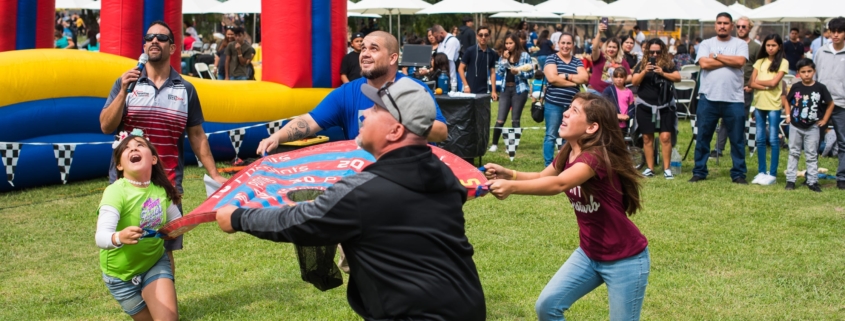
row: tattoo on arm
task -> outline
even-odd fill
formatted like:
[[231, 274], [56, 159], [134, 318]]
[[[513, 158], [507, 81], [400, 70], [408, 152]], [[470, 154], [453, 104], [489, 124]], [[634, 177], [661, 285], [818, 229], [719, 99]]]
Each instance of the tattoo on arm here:
[[311, 136], [311, 130], [306, 121], [300, 119], [295, 121], [293, 125], [288, 131], [288, 141], [293, 141], [305, 138]]

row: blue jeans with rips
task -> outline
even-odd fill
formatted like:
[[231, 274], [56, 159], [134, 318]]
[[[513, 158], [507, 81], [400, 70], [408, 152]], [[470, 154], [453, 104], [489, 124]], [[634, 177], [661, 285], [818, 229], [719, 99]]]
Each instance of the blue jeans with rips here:
[[[781, 110], [765, 110], [755, 109], [756, 131], [756, 151], [758, 158], [758, 173], [768, 173], [769, 175], [776, 176], [779, 163], [779, 157], [780, 143], [778, 135], [779, 133], [779, 124], [781, 120]], [[771, 145], [771, 167], [769, 172], [766, 172], [766, 152], [767, 142]], [[766, 135], [766, 129], [768, 123], [768, 135]]]
[[730, 171], [731, 179], [745, 178], [747, 171], [745, 160], [746, 152], [745, 148], [746, 142], [744, 130], [746, 117], [747, 117], [743, 102], [729, 102], [709, 101], [703, 93], [698, 103], [696, 115], [696, 122], [698, 133], [696, 140], [694, 159], [695, 165], [692, 175], [704, 178], [708, 176], [707, 162], [709, 158], [710, 146], [718, 120], [722, 118], [723, 126], [727, 127], [731, 148], [732, 167]]
[[580, 247], [572, 254], [544, 288], [534, 307], [540, 321], [565, 320], [563, 313], [579, 299], [603, 283], [607, 285], [611, 321], [624, 320], [639, 320], [650, 271], [650, 260], [649, 251], [647, 247], [639, 254], [626, 258], [614, 261], [596, 261], [587, 257]]
[[562, 121], [563, 113], [570, 107], [553, 104], [547, 101], [546, 100], [544, 107], [545, 129], [545, 135], [543, 145], [543, 153], [545, 166], [548, 167], [554, 158], [557, 151], [556, 148], [556, 139], [560, 137], [558, 133]]

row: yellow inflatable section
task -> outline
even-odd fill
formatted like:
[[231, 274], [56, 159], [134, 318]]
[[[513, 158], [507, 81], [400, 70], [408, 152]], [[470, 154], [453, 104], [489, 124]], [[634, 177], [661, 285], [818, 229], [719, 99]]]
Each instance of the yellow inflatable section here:
[[[108, 97], [113, 84], [122, 74], [136, 65], [138, 61], [110, 54], [76, 50], [42, 49], [4, 52], [0, 53], [0, 68], [5, 76], [0, 78], [0, 87], [3, 93], [0, 97], [0, 107], [31, 101], [54, 98], [73, 97]], [[197, 90], [202, 106], [205, 120], [209, 122], [226, 123], [264, 122], [286, 118], [303, 114], [312, 110], [332, 89], [295, 89], [279, 84], [257, 81], [216, 81], [184, 76]]]

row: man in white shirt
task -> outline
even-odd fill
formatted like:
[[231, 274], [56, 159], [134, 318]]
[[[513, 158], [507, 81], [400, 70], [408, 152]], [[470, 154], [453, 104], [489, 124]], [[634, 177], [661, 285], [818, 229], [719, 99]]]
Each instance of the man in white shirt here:
[[642, 49], [642, 45], [646, 38], [644, 34], [640, 29], [639, 26], [636, 25], [633, 27], [634, 39], [635, 44], [632, 50], [631, 49], [632, 54], [636, 54], [639, 58], [640, 59], [642, 59], [643, 54]]
[[828, 28], [825, 28], [823, 35], [818, 37], [811, 42], [810, 49], [814, 59], [823, 46], [825, 46], [831, 43], [830, 36], [830, 32]]
[[435, 24], [432, 28], [432, 32], [439, 43], [437, 50], [437, 53], [444, 53], [449, 60], [451, 85], [452, 91], [456, 91], [457, 87], [457, 82], [456, 63], [459, 58], [459, 53], [461, 45], [459, 40], [451, 34], [446, 31], [442, 26]]
[[559, 42], [560, 36], [561, 38], [563, 28], [561, 24], [557, 24], [555, 27], [555, 32], [551, 35], [550, 39], [553, 43], [555, 52], [559, 51], [560, 50], [558, 42]]

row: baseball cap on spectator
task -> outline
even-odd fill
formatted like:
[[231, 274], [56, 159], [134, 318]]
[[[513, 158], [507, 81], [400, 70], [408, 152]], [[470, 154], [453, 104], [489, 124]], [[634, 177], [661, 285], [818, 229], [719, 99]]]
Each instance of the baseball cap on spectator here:
[[376, 88], [367, 84], [361, 85], [361, 91], [378, 106], [386, 110], [398, 121], [411, 132], [420, 136], [425, 137], [431, 128], [436, 116], [436, 111], [434, 101], [430, 94], [418, 83], [408, 77], [404, 77], [393, 83], [389, 83], [381, 89]]
[[362, 33], [358, 32], [358, 33], [353, 34], [351, 40], [352, 41], [353, 41], [357, 38], [361, 38], [363, 39], [365, 35]]

